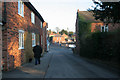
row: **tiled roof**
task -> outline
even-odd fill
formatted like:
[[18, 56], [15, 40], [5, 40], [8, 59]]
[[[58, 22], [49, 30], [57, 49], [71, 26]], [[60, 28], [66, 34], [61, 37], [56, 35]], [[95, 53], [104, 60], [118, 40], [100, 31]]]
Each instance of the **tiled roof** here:
[[84, 20], [85, 21], [98, 23], [103, 21], [98, 20], [97, 21], [93, 15], [93, 12], [87, 11], [78, 11], [78, 13]]
[[64, 37], [60, 34], [56, 34], [55, 37]]
[[30, 2], [24, 2], [26, 6], [28, 6], [38, 17], [43, 23], [44, 21], [44, 20], [42, 16], [40, 14]]

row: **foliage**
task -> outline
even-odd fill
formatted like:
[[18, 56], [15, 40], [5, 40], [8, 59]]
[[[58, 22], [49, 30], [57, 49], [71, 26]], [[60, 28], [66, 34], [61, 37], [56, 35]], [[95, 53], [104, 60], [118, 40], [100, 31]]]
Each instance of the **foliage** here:
[[91, 32], [90, 27], [91, 29], [91, 23], [84, 20], [84, 18], [78, 14], [78, 16], [79, 24], [78, 22], [79, 27], [78, 25], [79, 29], [79, 34], [78, 34], [80, 38], [80, 45], [84, 43], [85, 37], [86, 39], [89, 35], [90, 37]]
[[73, 34], [74, 34], [71, 30], [69, 33], [70, 38]]
[[120, 60], [120, 56], [119, 52], [120, 54], [120, 48], [119, 50], [120, 44], [120, 36], [119, 38], [120, 33], [118, 30], [117, 32], [105, 33], [98, 32], [93, 34], [87, 38], [86, 38], [85, 42], [87, 43], [81, 45], [80, 55], [88, 58], [92, 58], [97, 59], [109, 61], [118, 62]]
[[56, 34], [56, 32], [54, 31], [52, 32]]
[[120, 22], [120, 10], [119, 12], [120, 8], [120, 2], [98, 2], [94, 0], [94, 4], [97, 6], [93, 8], [95, 9], [88, 9], [89, 11], [93, 11], [95, 19], [100, 19], [102, 21], [107, 23], [107, 24], [112, 22], [116, 23]]
[[68, 35], [68, 34], [67, 30], [62, 29], [59, 33], [62, 35], [64, 34]]
[[59, 32], [60, 31], [59, 27], [54, 28], [56, 29], [56, 32]]
[[49, 42], [52, 42], [53, 38], [53, 36], [51, 36], [49, 40]]

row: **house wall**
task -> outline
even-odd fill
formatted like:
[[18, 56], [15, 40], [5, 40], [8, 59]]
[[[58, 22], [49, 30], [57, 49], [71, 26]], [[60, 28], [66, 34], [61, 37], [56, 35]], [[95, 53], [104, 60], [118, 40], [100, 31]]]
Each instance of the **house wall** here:
[[0, 80], [2, 79], [2, 2], [0, 0]]
[[[101, 31], [101, 26], [104, 26], [106, 24], [102, 23], [91, 23], [91, 32], [95, 32], [96, 30]], [[114, 31], [116, 31], [114, 30], [120, 29], [120, 23], [112, 24], [110, 23], [108, 26], [108, 31], [111, 31], [109, 32]]]
[[44, 52], [47, 51], [47, 23], [45, 21], [43, 24], [43, 50]]
[[76, 46], [75, 50], [76, 52], [74, 53], [79, 54], [80, 50], [80, 43], [79, 30], [79, 25], [78, 24], [79, 20], [78, 15], [77, 13], [76, 25], [75, 23], [76, 29]]
[[[0, 24], [0, 79], [2, 78], [2, 64], [1, 63], [2, 63], [2, 25]], [[1, 22], [0, 22], [1, 23]]]
[[60, 43], [65, 41], [65, 38], [63, 37], [53, 37], [53, 43], [57, 42], [61, 42]]
[[[29, 58], [33, 58], [32, 45], [32, 33], [35, 33], [37, 35], [36, 40], [36, 41], [40, 41], [39, 37], [41, 34], [40, 35], [41, 30], [40, 26], [41, 20], [37, 17], [39, 16], [35, 16], [35, 24], [32, 24], [31, 21], [31, 11], [24, 3], [24, 17], [20, 16], [18, 13], [18, 3], [16, 2], [6, 2], [4, 5], [3, 3], [4, 7], [3, 12], [7, 12], [2, 14], [5, 14], [2, 16], [7, 16], [3, 18], [7, 18], [5, 20], [6, 23], [4, 23], [4, 29], [2, 33], [3, 33], [3, 69], [6, 70], [10, 70], [12, 69], [20, 66], [26, 62], [30, 61], [29, 60]], [[19, 50], [18, 47], [19, 49], [19, 38], [18, 31], [20, 30], [24, 30], [25, 34], [24, 35], [24, 49]]]
[[117, 24], [110, 24], [108, 25], [109, 29], [108, 31], [114, 31], [118, 29], [120, 29], [120, 23], [115, 23]]
[[105, 25], [102, 23], [91, 23], [91, 32], [95, 32], [98, 31], [96, 30], [101, 31], [101, 26]]

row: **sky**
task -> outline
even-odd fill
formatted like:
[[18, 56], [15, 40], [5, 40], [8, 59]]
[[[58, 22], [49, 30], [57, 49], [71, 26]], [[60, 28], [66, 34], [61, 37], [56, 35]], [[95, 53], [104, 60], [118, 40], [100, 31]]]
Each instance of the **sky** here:
[[93, 4], [92, 0], [29, 0], [41, 15], [43, 18], [48, 24], [48, 30], [51, 29], [52, 31], [56, 31], [56, 27], [59, 27], [60, 30], [64, 29], [66, 30], [75, 32], [75, 25], [76, 19], [76, 15], [78, 8], [81, 11], [85, 11], [93, 5]]

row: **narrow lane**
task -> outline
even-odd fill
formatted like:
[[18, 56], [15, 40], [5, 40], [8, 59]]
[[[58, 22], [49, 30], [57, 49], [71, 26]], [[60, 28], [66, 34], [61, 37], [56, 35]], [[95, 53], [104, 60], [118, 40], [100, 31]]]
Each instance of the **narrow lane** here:
[[53, 56], [52, 57], [50, 62], [49, 67], [45, 76], [45, 78], [118, 78], [118, 75], [111, 72], [105, 69], [90, 63], [84, 60], [78, 56], [75, 56], [70, 49], [62, 47], [57, 46], [53, 45], [55, 46], [51, 46], [51, 50], [50, 51]]

